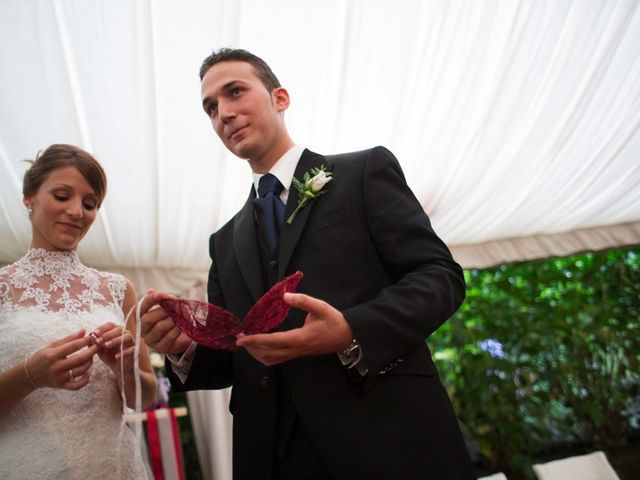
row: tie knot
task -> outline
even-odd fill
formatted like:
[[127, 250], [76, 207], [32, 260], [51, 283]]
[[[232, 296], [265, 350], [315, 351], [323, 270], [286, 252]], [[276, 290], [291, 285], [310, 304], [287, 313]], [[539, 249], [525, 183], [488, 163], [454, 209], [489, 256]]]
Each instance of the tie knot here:
[[284, 187], [278, 179], [272, 174], [269, 173], [262, 176], [259, 181], [258, 191], [260, 199], [264, 197], [271, 191], [276, 197], [281, 193]]

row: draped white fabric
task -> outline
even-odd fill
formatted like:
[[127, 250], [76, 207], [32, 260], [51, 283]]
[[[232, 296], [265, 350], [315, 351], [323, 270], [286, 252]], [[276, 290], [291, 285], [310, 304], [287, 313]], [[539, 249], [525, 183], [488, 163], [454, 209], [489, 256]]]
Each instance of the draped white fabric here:
[[232, 480], [232, 421], [228, 409], [230, 394], [230, 389], [212, 391], [192, 391], [187, 394], [194, 437], [196, 444], [202, 479]]
[[[245, 47], [268, 61], [293, 99], [286, 117], [294, 140], [322, 154], [385, 145], [398, 156], [410, 184], [438, 231], [464, 266], [480, 266], [640, 242], [640, 9], [638, 0], [408, 0], [391, 2], [387, 0], [192, 0], [185, 2], [138, 0], [1, 0], [0, 15], [0, 264], [20, 258], [30, 243], [30, 229], [21, 199], [21, 178], [26, 166], [22, 161], [52, 143], [74, 143], [94, 153], [105, 166], [111, 185], [98, 221], [79, 250], [85, 263], [129, 274], [141, 292], [150, 286], [180, 293], [206, 281], [208, 236], [242, 205], [250, 188], [249, 167], [223, 149], [200, 107], [198, 71], [200, 62], [215, 46]], [[192, 417], [200, 409], [191, 401]]]
[[223, 150], [200, 107], [198, 67], [213, 47], [238, 46], [252, 50], [269, 61], [293, 98], [287, 117], [293, 139], [323, 154], [384, 144], [398, 156], [413, 191], [431, 216], [434, 226], [464, 266], [479, 266], [640, 241], [640, 13], [637, 0], [424, 1], [338, 0], [319, 2], [292, 0], [205, 0], [185, 2], [110, 0], [3, 0], [0, 4], [0, 262], [10, 262], [23, 254], [30, 240], [29, 227], [21, 200], [22, 159], [33, 157], [39, 149], [56, 142], [76, 143], [94, 153], [106, 165], [111, 187], [97, 224], [80, 249], [83, 260], [96, 266], [134, 270], [139, 278], [165, 278], [153, 285], [142, 280], [138, 287], [176, 284], [171, 271], [180, 271], [180, 282], [206, 281], [208, 235], [228, 219], [246, 199], [250, 183], [249, 167]]

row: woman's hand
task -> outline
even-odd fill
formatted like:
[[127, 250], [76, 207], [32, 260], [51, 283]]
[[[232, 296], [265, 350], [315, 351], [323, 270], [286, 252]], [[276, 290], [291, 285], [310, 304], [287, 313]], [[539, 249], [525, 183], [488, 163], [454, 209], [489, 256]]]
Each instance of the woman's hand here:
[[[31, 381], [37, 386], [70, 390], [79, 390], [88, 384], [90, 376], [89, 371], [93, 361], [93, 357], [97, 351], [97, 347], [92, 345], [90, 340], [85, 335], [84, 329], [76, 333], [53, 342], [29, 357], [25, 364]], [[84, 346], [89, 348], [83, 350]]]
[[[100, 359], [119, 377], [122, 371], [126, 375], [133, 374], [134, 364], [135, 341], [133, 335], [126, 329], [111, 322], [109, 322], [100, 326], [92, 332], [89, 336], [97, 345], [97, 352]], [[120, 365], [123, 364], [122, 370]]]

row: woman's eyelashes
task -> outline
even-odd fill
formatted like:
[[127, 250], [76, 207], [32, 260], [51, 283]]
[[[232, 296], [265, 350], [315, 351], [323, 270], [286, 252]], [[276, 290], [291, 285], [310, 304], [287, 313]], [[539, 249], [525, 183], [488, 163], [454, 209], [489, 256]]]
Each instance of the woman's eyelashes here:
[[[94, 211], [97, 207], [97, 203], [93, 200], [83, 200], [82, 203], [84, 209], [90, 211]], [[69, 201], [71, 196], [67, 194], [63, 193], [53, 193], [53, 196], [56, 201], [63, 203]]]

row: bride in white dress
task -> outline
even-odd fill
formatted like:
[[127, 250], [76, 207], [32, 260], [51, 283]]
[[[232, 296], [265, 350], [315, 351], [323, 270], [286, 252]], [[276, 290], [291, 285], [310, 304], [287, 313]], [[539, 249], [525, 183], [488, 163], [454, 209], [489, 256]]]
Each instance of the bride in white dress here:
[[[28, 210], [33, 230], [31, 247], [23, 258], [12, 264], [0, 269], [0, 424], [0, 479], [62, 479], [147, 478], [131, 430], [122, 424], [123, 397], [129, 407], [135, 407], [134, 342], [135, 328], [131, 324], [124, 328], [124, 314], [135, 305], [136, 295], [131, 283], [121, 275], [97, 271], [81, 264], [76, 252], [78, 243], [92, 225], [105, 194], [106, 178], [101, 167], [89, 153], [71, 145], [52, 145], [40, 155], [25, 174], [23, 187], [24, 203]], [[153, 401], [156, 383], [146, 347], [141, 343], [139, 359], [142, 408]]]

